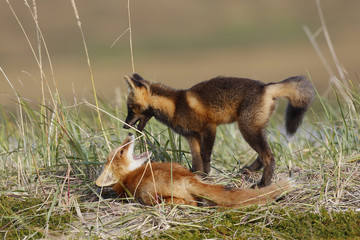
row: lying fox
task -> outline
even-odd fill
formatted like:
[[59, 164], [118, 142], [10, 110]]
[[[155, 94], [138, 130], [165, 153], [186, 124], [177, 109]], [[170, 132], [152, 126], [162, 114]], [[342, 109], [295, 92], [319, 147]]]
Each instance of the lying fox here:
[[192, 171], [210, 173], [210, 159], [215, 139], [217, 125], [237, 121], [241, 133], [246, 141], [258, 154], [257, 160], [246, 168], [250, 171], [257, 171], [264, 167], [263, 175], [257, 186], [262, 187], [270, 185], [273, 174], [275, 162], [273, 155], [266, 140], [264, 130], [276, 106], [276, 98], [286, 97], [289, 101], [285, 117], [287, 134], [291, 135], [295, 133], [301, 123], [305, 113], [313, 99], [314, 91], [312, 84], [302, 76], [291, 77], [281, 82], [265, 84], [259, 81], [241, 78], [229, 77], [217, 77], [200, 83], [186, 90], [176, 90], [157, 83], [151, 83], [137, 74], [130, 76], [124, 76], [129, 88], [127, 103], [128, 113], [126, 118], [124, 128], [128, 128], [138, 123], [137, 129], [142, 131], [152, 116], [186, 138], [190, 146], [192, 157]]
[[266, 203], [280, 195], [282, 192], [290, 189], [291, 185], [288, 181], [282, 180], [275, 184], [259, 189], [233, 189], [227, 190], [221, 185], [215, 185], [206, 183], [200, 180], [198, 176], [179, 164], [175, 163], [169, 163], [147, 162], [150, 164], [143, 164], [148, 161], [150, 155], [149, 151], [138, 156], [134, 156], [134, 137], [131, 133], [125, 140], [123, 144], [115, 149], [108, 155], [106, 164], [102, 172], [96, 181], [98, 187], [111, 186], [121, 196], [132, 195], [137, 201], [146, 205], [156, 205], [161, 200], [166, 203], [181, 204], [196, 206], [200, 200], [206, 200], [206, 202], [215, 205], [226, 207], [239, 207], [249, 205]]

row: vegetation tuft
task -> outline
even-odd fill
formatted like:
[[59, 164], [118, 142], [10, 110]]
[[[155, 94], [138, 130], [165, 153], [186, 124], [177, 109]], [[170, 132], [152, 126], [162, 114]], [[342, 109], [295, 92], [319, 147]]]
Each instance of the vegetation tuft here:
[[5, 195], [0, 195], [0, 224], [1, 228], [0, 235], [0, 239], [21, 239], [25, 236], [27, 236], [38, 239], [46, 236], [44, 232], [48, 232], [47, 236], [62, 236], [69, 228], [69, 224], [74, 216], [71, 211], [65, 211], [57, 212], [61, 209], [54, 210], [49, 216], [49, 205], [41, 199], [34, 197], [16, 195], [12, 197]]

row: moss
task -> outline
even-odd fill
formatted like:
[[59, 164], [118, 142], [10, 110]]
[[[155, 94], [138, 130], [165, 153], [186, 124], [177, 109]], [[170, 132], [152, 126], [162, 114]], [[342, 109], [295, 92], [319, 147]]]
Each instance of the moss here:
[[[25, 236], [32, 236], [35, 238], [39, 238], [44, 237], [45, 228], [47, 224], [47, 214], [49, 210], [49, 206], [46, 206], [41, 199], [30, 197], [11, 197], [4, 195], [0, 195], [0, 239], [21, 239]], [[64, 231], [68, 228], [68, 224], [72, 221], [74, 215], [70, 212], [59, 212], [53, 211], [48, 222], [48, 229], [53, 232]]]
[[349, 211], [343, 212], [334, 212], [328, 213], [325, 209], [321, 209], [320, 213], [308, 212], [305, 213], [293, 212], [288, 213], [288, 217], [278, 221], [270, 226], [279, 233], [286, 234], [285, 236], [291, 236], [297, 239], [309, 239], [313, 238], [334, 239], [348, 239], [357, 237], [360, 238], [360, 212]]
[[263, 210], [255, 213], [251, 211], [246, 212], [230, 211], [218, 214], [216, 218], [208, 219], [200, 225], [203, 227], [200, 229], [178, 227], [174, 227], [158, 235], [144, 239], [182, 239], [186, 240], [191, 239], [217, 238], [222, 239], [244, 239], [255, 238], [272, 239], [276, 238], [289, 239], [360, 239], [360, 212], [349, 211], [343, 212], [334, 212], [328, 213], [325, 209], [321, 209], [319, 213], [294, 211], [287, 209], [277, 209], [273, 210]]

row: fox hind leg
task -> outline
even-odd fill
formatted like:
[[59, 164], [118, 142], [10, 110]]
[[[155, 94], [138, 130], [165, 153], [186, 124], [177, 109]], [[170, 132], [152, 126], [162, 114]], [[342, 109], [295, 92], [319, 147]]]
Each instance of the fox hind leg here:
[[263, 166], [262, 162], [259, 156], [258, 156], [254, 162], [249, 166], [248, 167], [244, 167], [244, 172], [243, 170], [244, 174], [246, 171], [255, 172], [261, 170]]
[[249, 124], [239, 124], [239, 128], [244, 138], [253, 149], [258, 153], [258, 157], [253, 164], [249, 166], [248, 170], [254, 170], [254, 171], [258, 170], [262, 167], [264, 168], [262, 177], [260, 181], [257, 185], [259, 187], [264, 187], [270, 185], [274, 170], [275, 161], [273, 155], [267, 142], [264, 134], [263, 129], [252, 129]]
[[189, 200], [183, 198], [179, 198], [173, 197], [174, 198], [168, 197], [164, 198], [163, 197], [163, 201], [168, 204], [173, 204], [178, 205], [178, 204], [182, 205], [186, 205], [197, 206], [197, 203], [195, 199], [193, 198]]

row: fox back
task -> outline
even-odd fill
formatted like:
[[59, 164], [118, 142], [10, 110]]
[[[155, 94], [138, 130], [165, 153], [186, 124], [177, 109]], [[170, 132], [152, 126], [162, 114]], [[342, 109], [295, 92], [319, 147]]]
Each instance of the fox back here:
[[[208, 123], [217, 125], [236, 121], [241, 113], [254, 106], [259, 102], [265, 88], [264, 84], [258, 81], [237, 78], [219, 77], [206, 81], [200, 83], [186, 90], [175, 90], [162, 84], [154, 83], [138, 78], [132, 78], [128, 77], [127, 81], [130, 90], [127, 100], [128, 110], [128, 114], [125, 122], [130, 125], [134, 125], [139, 122], [138, 129], [142, 130], [149, 119], [153, 116], [160, 121], [168, 125], [181, 134], [184, 135], [199, 131]], [[124, 127], [128, 128], [126, 124]]]

